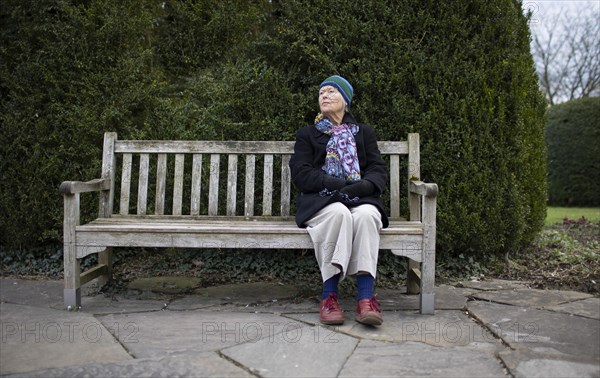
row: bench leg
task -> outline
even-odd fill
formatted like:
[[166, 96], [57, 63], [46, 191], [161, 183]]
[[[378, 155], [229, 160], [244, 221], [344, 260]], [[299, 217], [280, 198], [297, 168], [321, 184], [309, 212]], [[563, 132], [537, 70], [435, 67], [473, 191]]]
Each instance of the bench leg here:
[[80, 262], [77, 258], [76, 234], [75, 229], [79, 222], [79, 193], [74, 194], [64, 194], [64, 211], [65, 215], [63, 229], [64, 238], [63, 242], [64, 284], [64, 302], [65, 308], [72, 308], [77, 309], [81, 306], [80, 283]]
[[76, 255], [76, 248], [65, 245], [64, 248], [64, 304], [65, 308], [72, 308], [77, 309], [81, 306], [80, 273], [80, 262]]
[[79, 288], [75, 289], [64, 289], [64, 304], [65, 308], [79, 309], [81, 305], [81, 290], [82, 289]]
[[421, 314], [433, 315], [435, 308], [435, 248], [428, 251], [426, 249], [423, 257], [423, 261], [421, 265], [421, 276], [420, 299], [420, 310]]

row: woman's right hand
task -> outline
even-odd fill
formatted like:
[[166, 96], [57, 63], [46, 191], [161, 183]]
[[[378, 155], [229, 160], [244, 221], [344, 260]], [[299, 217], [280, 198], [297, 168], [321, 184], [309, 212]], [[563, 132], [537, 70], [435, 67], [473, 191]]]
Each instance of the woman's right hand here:
[[329, 190], [330, 191], [339, 190], [343, 188], [347, 185], [345, 180], [327, 175], [326, 173], [323, 178], [323, 187]]

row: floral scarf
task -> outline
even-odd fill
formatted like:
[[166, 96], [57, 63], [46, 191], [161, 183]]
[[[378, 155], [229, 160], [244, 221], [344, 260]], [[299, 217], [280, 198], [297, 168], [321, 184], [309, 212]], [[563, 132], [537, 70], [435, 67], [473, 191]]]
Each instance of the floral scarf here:
[[326, 156], [325, 163], [322, 168], [328, 175], [346, 180], [357, 180], [361, 179], [360, 170], [356, 146], [355, 137], [359, 130], [359, 126], [352, 123], [344, 123], [337, 126], [333, 125], [329, 119], [320, 114], [315, 118], [315, 127], [320, 131], [331, 136], [326, 147]]

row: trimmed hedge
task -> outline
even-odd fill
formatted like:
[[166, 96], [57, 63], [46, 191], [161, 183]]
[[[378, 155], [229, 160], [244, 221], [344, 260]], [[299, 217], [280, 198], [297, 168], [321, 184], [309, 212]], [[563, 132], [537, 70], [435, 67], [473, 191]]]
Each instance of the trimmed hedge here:
[[[545, 102], [539, 90], [530, 51], [527, 19], [518, 0], [442, 2], [407, 0], [396, 2], [366, 2], [331, 0], [261, 2], [200, 0], [194, 2], [91, 0], [83, 1], [5, 0], [0, 9], [0, 95], [3, 194], [0, 200], [0, 244], [14, 249], [61, 239], [62, 200], [56, 188], [65, 179], [91, 180], [99, 171], [103, 131], [117, 131], [122, 138], [291, 140], [298, 128], [313, 121], [317, 108], [317, 87], [324, 77], [337, 73], [349, 78], [355, 89], [352, 111], [360, 121], [375, 126], [380, 139], [405, 139], [409, 131], [422, 134], [422, 179], [439, 183], [438, 240], [440, 255], [499, 255], [525, 247], [543, 226], [546, 197], [546, 157], [543, 136]], [[96, 212], [95, 198], [84, 202], [84, 217]]]
[[553, 106], [548, 111], [548, 119], [546, 127], [545, 139], [548, 150], [548, 204], [555, 206], [600, 206], [600, 97], [594, 97], [575, 100]]

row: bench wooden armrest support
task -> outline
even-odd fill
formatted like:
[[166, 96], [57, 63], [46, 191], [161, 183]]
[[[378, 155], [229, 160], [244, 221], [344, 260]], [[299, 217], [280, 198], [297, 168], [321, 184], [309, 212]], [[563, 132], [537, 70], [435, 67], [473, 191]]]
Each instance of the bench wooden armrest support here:
[[99, 258], [99, 264], [95, 267], [82, 274], [80, 270], [80, 262], [78, 258], [78, 246], [76, 240], [76, 227], [80, 225], [80, 193], [110, 191], [111, 189], [111, 179], [106, 178], [104, 179], [96, 179], [85, 182], [77, 181], [65, 181], [60, 185], [59, 192], [63, 194], [64, 200], [64, 210], [63, 237], [64, 270], [65, 284], [64, 293], [65, 307], [76, 307], [80, 305], [81, 298], [80, 291], [80, 286], [98, 277], [102, 277], [100, 282], [104, 283], [108, 282], [111, 273], [110, 250], [104, 247], [85, 247], [89, 252], [100, 253]]
[[420, 305], [422, 314], [433, 314], [435, 306], [434, 290], [435, 274], [435, 256], [436, 234], [436, 213], [438, 188], [437, 184], [431, 183], [427, 183], [417, 180], [410, 180], [409, 191], [412, 195], [418, 195], [421, 199], [420, 214], [417, 215], [423, 224], [423, 253], [422, 260], [420, 267], [415, 264], [409, 265], [409, 274], [413, 274], [420, 282]]
[[63, 194], [71, 194], [87, 192], [94, 192], [99, 191], [110, 190], [111, 186], [111, 179], [95, 179], [86, 182], [76, 181], [65, 181], [60, 185], [59, 192]]
[[410, 192], [413, 193], [431, 198], [432, 197], [436, 197], [438, 193], [438, 188], [437, 184], [429, 183], [425, 183], [421, 181], [415, 180], [410, 180]]

